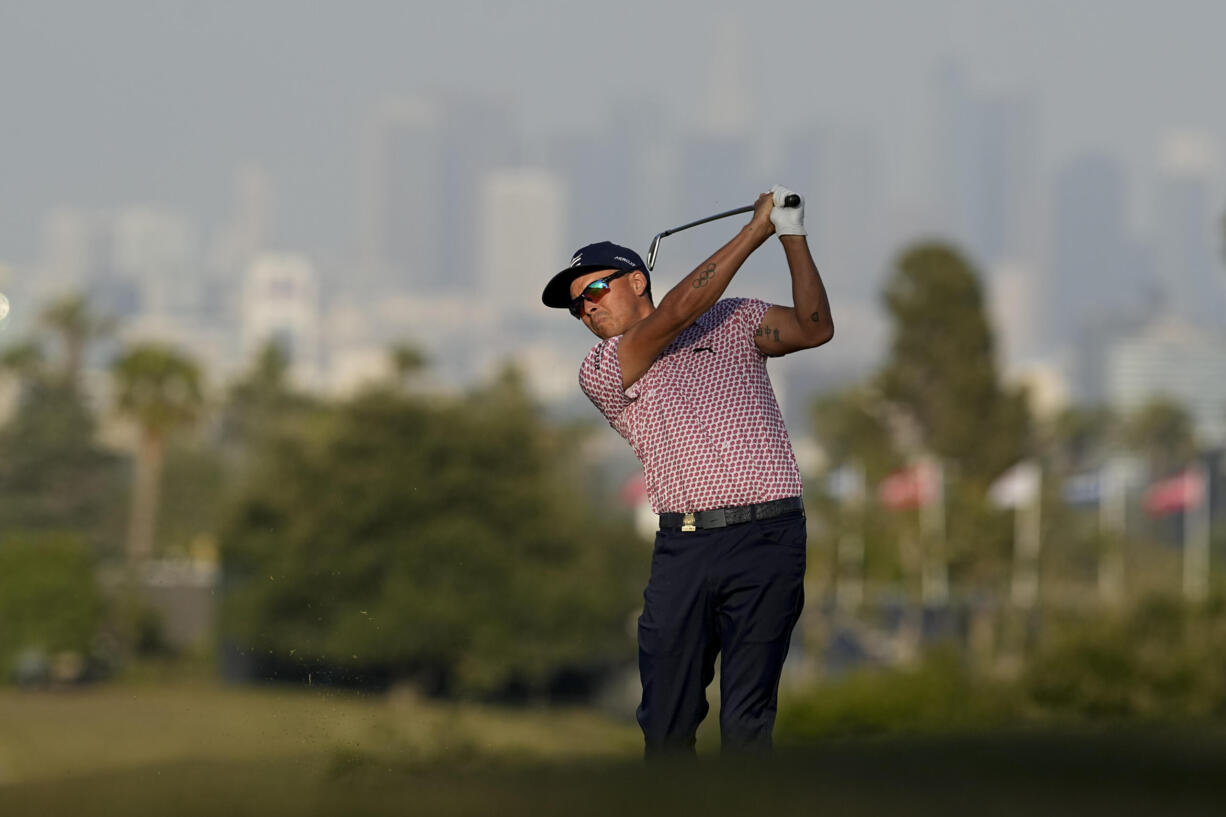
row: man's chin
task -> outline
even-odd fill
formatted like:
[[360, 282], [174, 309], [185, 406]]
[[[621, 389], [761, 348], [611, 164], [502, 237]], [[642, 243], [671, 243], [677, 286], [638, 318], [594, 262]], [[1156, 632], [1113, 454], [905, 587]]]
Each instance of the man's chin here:
[[588, 327], [598, 337], [602, 339], [607, 339], [614, 336], [619, 333], [613, 331], [613, 326], [611, 320], [605, 316], [595, 316], [589, 319]]

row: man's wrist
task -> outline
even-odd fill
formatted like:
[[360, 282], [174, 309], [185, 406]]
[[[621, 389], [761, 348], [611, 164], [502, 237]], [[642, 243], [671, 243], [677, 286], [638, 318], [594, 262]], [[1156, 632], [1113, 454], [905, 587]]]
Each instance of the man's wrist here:
[[769, 221], [764, 224], [752, 221], [741, 230], [742, 234], [746, 235], [758, 244], [764, 243], [774, 231], [774, 227]]

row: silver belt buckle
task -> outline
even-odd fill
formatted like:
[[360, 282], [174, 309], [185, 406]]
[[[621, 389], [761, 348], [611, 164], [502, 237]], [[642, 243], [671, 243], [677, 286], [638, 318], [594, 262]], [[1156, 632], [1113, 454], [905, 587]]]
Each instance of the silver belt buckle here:
[[683, 515], [681, 531], [686, 532], [692, 532], [696, 531], [695, 516], [694, 512], [685, 512]]

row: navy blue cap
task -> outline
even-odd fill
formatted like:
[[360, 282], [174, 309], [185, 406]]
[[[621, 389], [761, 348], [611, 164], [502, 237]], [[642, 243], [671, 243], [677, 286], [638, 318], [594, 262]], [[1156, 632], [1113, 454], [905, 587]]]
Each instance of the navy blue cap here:
[[629, 248], [606, 241], [587, 245], [576, 252], [572, 258], [569, 267], [554, 275], [545, 288], [542, 295], [542, 301], [546, 306], [554, 308], [568, 308], [571, 302], [570, 285], [577, 278], [594, 271], [609, 270], [641, 271], [650, 280], [647, 268], [639, 255]]

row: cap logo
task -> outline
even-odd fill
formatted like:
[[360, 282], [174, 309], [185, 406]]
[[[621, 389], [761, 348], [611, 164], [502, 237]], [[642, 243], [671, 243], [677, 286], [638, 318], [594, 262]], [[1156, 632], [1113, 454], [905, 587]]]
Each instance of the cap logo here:
[[582, 260], [582, 256], [580, 254], [576, 254], [572, 259], [570, 266], [572, 268], [580, 265]]
[[636, 265], [629, 259], [622, 256], [614, 256], [613, 260], [620, 261], [627, 265], [632, 267]]

